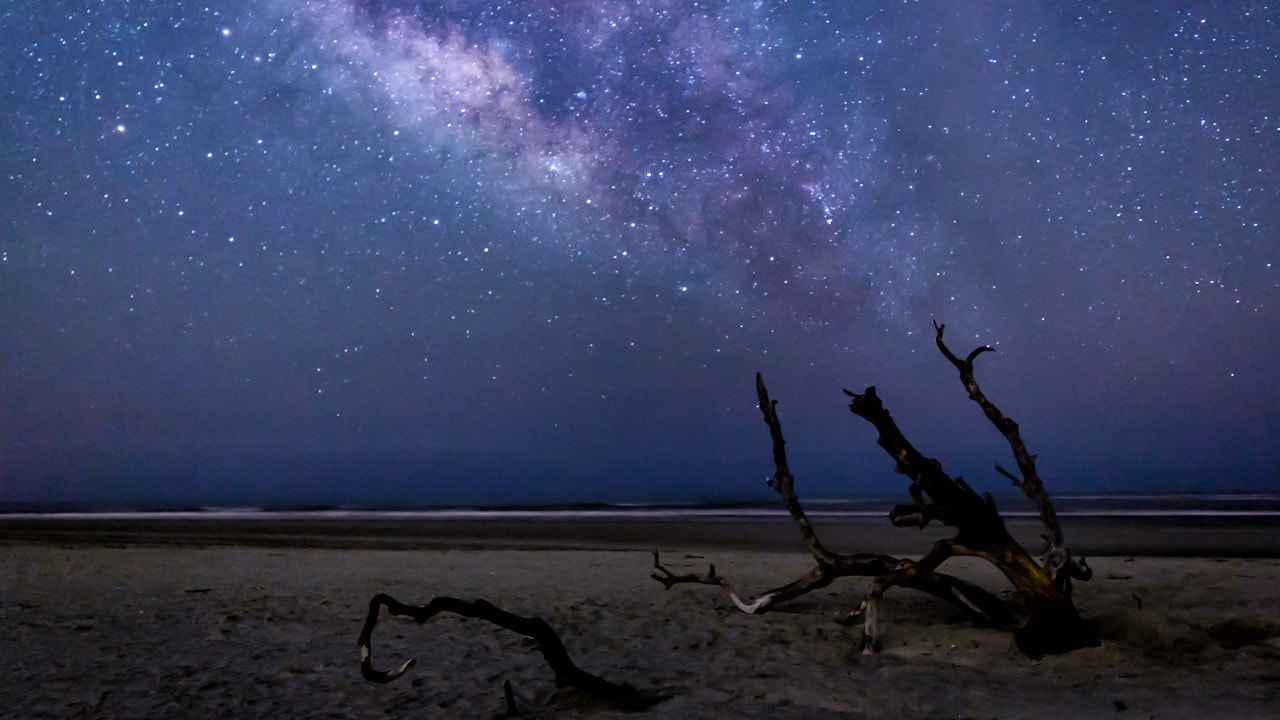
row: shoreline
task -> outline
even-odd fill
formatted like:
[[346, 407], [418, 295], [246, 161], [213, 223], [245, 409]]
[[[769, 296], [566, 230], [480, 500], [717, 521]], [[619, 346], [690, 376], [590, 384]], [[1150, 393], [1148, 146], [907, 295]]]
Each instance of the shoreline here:
[[[390, 549], [659, 550], [676, 546], [766, 552], [804, 552], [800, 536], [789, 517], [781, 515], [748, 516], [683, 514], [665, 518], [650, 515], [595, 517], [587, 513], [549, 517], [539, 514], [495, 513], [484, 516], [436, 517], [366, 514], [357, 518], [308, 513], [205, 517], [195, 512], [189, 515], [72, 516], [0, 515], [0, 545], [230, 546], [347, 549]], [[1141, 516], [1063, 518], [1063, 527], [1073, 554], [1087, 556], [1210, 557], [1280, 558], [1280, 518], [1273, 516]], [[921, 530], [892, 527], [886, 518], [861, 516], [816, 517], [812, 521], [823, 542], [837, 552], [864, 552], [903, 555], [922, 555], [936, 539], [949, 536], [951, 529], [936, 526]], [[1030, 549], [1038, 548], [1040, 525], [1034, 518], [1015, 517], [1006, 521], [1012, 535]]]

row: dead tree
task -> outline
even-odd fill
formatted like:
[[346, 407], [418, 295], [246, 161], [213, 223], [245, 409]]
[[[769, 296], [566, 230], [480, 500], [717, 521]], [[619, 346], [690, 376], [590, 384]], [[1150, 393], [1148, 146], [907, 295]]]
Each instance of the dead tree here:
[[1015, 634], [1019, 648], [1033, 657], [1098, 645], [1098, 640], [1080, 618], [1071, 598], [1071, 580], [1087, 580], [1092, 574], [1084, 560], [1074, 560], [1067, 549], [1057, 516], [1035, 468], [1035, 458], [1024, 447], [1017, 424], [986, 398], [974, 377], [973, 362], [980, 354], [994, 350], [988, 346], [979, 347], [960, 360], [943, 341], [945, 326], [935, 322], [936, 346], [957, 369], [969, 395], [1010, 444], [1022, 475], [1018, 477], [998, 466], [997, 470], [1019, 487], [1038, 508], [1044, 528], [1045, 549], [1041, 564], [1011, 537], [990, 493], [980, 496], [961, 478], [951, 478], [943, 471], [941, 463], [920, 453], [904, 436], [872, 386], [860, 394], [844, 390], [851, 399], [850, 411], [871, 423], [878, 432], [877, 443], [894, 459], [896, 472], [909, 477], [912, 503], [896, 506], [889, 515], [894, 526], [923, 527], [936, 520], [957, 530], [954, 537], [938, 541], [926, 556], [914, 564], [875, 577], [865, 598], [864, 647], [874, 648], [877, 640], [877, 606], [885, 590], [896, 585], [910, 586], [916, 574], [933, 571], [951, 556], [975, 556], [987, 560], [1002, 572], [1018, 592], [1025, 605], [1027, 620]]
[[[644, 709], [662, 700], [662, 696], [646, 693], [626, 684], [617, 684], [583, 670], [575, 665], [559, 636], [542, 618], [517, 616], [481, 599], [470, 602], [447, 596], [435, 597], [423, 606], [406, 605], [381, 592], [370, 600], [367, 615], [358, 639], [361, 675], [368, 681], [381, 684], [390, 682], [401, 676], [417, 662], [413, 657], [392, 670], [383, 671], [372, 668], [371, 638], [381, 610], [384, 605], [392, 615], [408, 617], [418, 623], [423, 623], [441, 613], [450, 613], [483, 620], [531, 639], [554, 673], [556, 688], [571, 687], [620, 709]], [[507, 708], [506, 717], [517, 714], [513, 692], [508, 681], [503, 685]]]
[[1002, 627], [1015, 624], [1013, 609], [988, 591], [936, 570], [946, 559], [960, 554], [985, 558], [1003, 572], [1023, 598], [1026, 620], [1017, 627], [1016, 640], [1021, 650], [1034, 657], [1098, 644], [1071, 603], [1071, 579], [1087, 580], [1092, 575], [1085, 561], [1073, 559], [1068, 551], [1055, 512], [1035, 468], [1035, 457], [1026, 451], [1015, 422], [1003, 415], [984, 395], [973, 376], [973, 359], [993, 349], [983, 345], [961, 360], [943, 343], [943, 326], [935, 323], [936, 343], [943, 355], [957, 368], [968, 393], [1009, 442], [1021, 473], [1018, 477], [997, 465], [997, 470], [1027, 494], [1040, 512], [1046, 545], [1040, 565], [1009, 534], [990, 494], [979, 496], [962, 479], [946, 476], [939, 461], [923, 456], [907, 441], [871, 386], [860, 395], [846, 390], [853, 412], [872, 423], [879, 432], [878, 442], [896, 461], [896, 470], [912, 479], [909, 490], [913, 503], [895, 507], [889, 516], [895, 526], [924, 527], [935, 519], [958, 530], [954, 537], [939, 541], [925, 557], [917, 561], [876, 554], [836, 554], [822, 545], [796, 496], [775, 405], [758, 373], [756, 380], [761, 413], [770, 429], [776, 473], [767, 482], [779, 494], [817, 565], [805, 576], [750, 599], [743, 599], [712, 565], [707, 575], [677, 575], [664, 566], [655, 552], [653, 578], [669, 588], [677, 584], [694, 583], [721, 586], [739, 609], [750, 615], [825, 586], [838, 577], [861, 576], [874, 578], [864, 600], [849, 617], [863, 616], [862, 651], [873, 652], [878, 646], [878, 614], [880, 597], [892, 586], [910, 587], [942, 598], [969, 610], [976, 618]]

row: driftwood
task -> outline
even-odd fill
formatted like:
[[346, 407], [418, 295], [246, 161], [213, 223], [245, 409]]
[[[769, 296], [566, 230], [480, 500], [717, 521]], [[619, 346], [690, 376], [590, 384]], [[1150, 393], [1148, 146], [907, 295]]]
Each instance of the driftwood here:
[[1009, 443], [1021, 474], [1015, 475], [997, 465], [997, 471], [1013, 482], [1037, 506], [1044, 529], [1043, 559], [1039, 565], [1009, 534], [990, 494], [979, 496], [963, 479], [946, 476], [939, 462], [920, 453], [907, 441], [871, 386], [860, 394], [846, 390], [852, 411], [872, 424], [879, 433], [878, 444], [895, 459], [897, 472], [909, 476], [912, 503], [895, 507], [889, 517], [895, 526], [924, 527], [935, 519], [958, 530], [954, 537], [937, 542], [929, 553], [918, 561], [866, 553], [846, 555], [832, 552], [821, 543], [796, 496], [775, 405], [758, 373], [756, 380], [761, 412], [770, 431], [776, 473], [767, 482], [779, 494], [816, 564], [804, 577], [745, 600], [711, 567], [707, 575], [677, 575], [664, 566], [655, 552], [653, 578], [667, 587], [689, 583], [721, 586], [740, 610], [751, 615], [825, 586], [838, 577], [861, 576], [874, 578], [864, 599], [850, 617], [863, 616], [862, 652], [874, 652], [878, 646], [878, 614], [880, 597], [892, 586], [910, 587], [954, 603], [970, 611], [975, 618], [1000, 626], [1014, 625], [1014, 609], [986, 590], [936, 570], [951, 556], [966, 555], [984, 558], [1001, 570], [1021, 596], [1026, 618], [1014, 636], [1021, 650], [1034, 657], [1098, 644], [1071, 602], [1071, 580], [1088, 580], [1092, 573], [1083, 559], [1074, 559], [1067, 548], [1058, 520], [1035, 466], [1035, 458], [1024, 446], [1017, 425], [986, 398], [974, 378], [973, 360], [993, 348], [982, 346], [961, 360], [943, 342], [944, 326], [935, 323], [937, 347], [957, 369], [968, 393]]
[[[367, 615], [358, 639], [360, 650], [360, 671], [365, 680], [376, 683], [388, 683], [398, 678], [415, 665], [416, 659], [411, 658], [394, 669], [383, 671], [372, 668], [371, 638], [382, 606], [395, 616], [407, 617], [418, 623], [422, 623], [441, 613], [450, 613], [483, 620], [531, 639], [555, 675], [555, 685], [559, 688], [574, 688], [591, 697], [602, 700], [617, 708], [634, 710], [646, 708], [660, 701], [663, 697], [641, 691], [627, 684], [618, 684], [583, 670], [574, 664], [558, 634], [541, 617], [521, 617], [501, 609], [482, 599], [467, 601], [445, 596], [435, 597], [425, 605], [417, 606], [404, 604], [381, 592], [370, 600]], [[508, 682], [503, 685], [508, 717], [517, 714], [513, 689]]]
[[980, 496], [961, 478], [951, 478], [943, 471], [941, 463], [920, 453], [904, 436], [872, 386], [860, 394], [844, 390], [851, 399], [850, 411], [871, 423], [878, 432], [877, 442], [895, 461], [896, 471], [912, 480], [909, 490], [913, 503], [896, 506], [889, 515], [894, 526], [922, 528], [935, 520], [958, 530], [954, 537], [938, 541], [926, 556], [913, 565], [876, 577], [865, 598], [864, 649], [874, 649], [877, 641], [877, 605], [885, 590], [896, 585], [910, 586], [916, 574], [932, 571], [951, 556], [976, 556], [991, 562], [1009, 579], [1025, 603], [1028, 619], [1015, 635], [1019, 648], [1032, 657], [1098, 645], [1097, 639], [1080, 618], [1071, 600], [1071, 579], [1086, 580], [1092, 575], [1086, 563], [1070, 558], [1056, 514], [1036, 470], [1034, 457], [1027, 452], [1016, 424], [985, 397], [973, 376], [973, 362], [981, 353], [993, 351], [988, 345], [977, 348], [962, 360], [947, 347], [943, 339], [945, 326], [935, 323], [936, 346], [959, 371], [967, 392], [1010, 443], [1023, 476], [1017, 477], [997, 466], [999, 471], [1027, 494], [1040, 510], [1046, 544], [1042, 566], [1010, 536], [990, 494]]

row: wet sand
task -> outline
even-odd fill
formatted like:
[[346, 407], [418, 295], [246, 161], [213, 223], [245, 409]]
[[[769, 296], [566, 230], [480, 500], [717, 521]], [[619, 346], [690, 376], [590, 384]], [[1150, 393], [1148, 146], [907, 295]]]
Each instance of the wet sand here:
[[[708, 516], [656, 517], [624, 513], [596, 516], [588, 514], [551, 518], [535, 513], [528, 516], [497, 514], [486, 517], [404, 517], [370, 514], [354, 518], [316, 513], [289, 513], [203, 518], [201, 513], [147, 517], [91, 516], [0, 516], [0, 543], [38, 544], [221, 545], [355, 549], [651, 549], [672, 546], [784, 552], [803, 549], [795, 526], [783, 514], [763, 517]], [[1075, 554], [1098, 555], [1280, 557], [1280, 518], [1273, 516], [1247, 517], [1211, 517], [1149, 516], [1145, 517], [1071, 517], [1062, 521]], [[948, 529], [936, 526], [920, 530], [893, 528], [881, 517], [812, 518], [825, 543], [838, 551], [917, 555], [926, 552], [933, 541], [951, 534]], [[1029, 548], [1038, 547], [1039, 522], [1029, 518], [1011, 518], [1007, 523], [1013, 535]]]

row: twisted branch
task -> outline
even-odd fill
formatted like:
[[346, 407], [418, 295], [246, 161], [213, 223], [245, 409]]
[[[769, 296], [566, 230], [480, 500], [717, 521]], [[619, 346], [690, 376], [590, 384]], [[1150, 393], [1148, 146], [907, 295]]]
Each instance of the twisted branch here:
[[420, 624], [443, 612], [480, 619], [532, 639], [536, 647], [555, 674], [555, 685], [560, 688], [572, 687], [594, 697], [606, 699], [616, 704], [634, 707], [648, 707], [662, 698], [643, 693], [626, 684], [617, 684], [583, 670], [575, 665], [559, 636], [542, 618], [517, 616], [481, 599], [470, 602], [447, 596], [435, 597], [425, 605], [417, 606], [404, 604], [386, 594], [379, 593], [369, 601], [368, 612], [359, 637], [361, 675], [369, 682], [388, 683], [400, 677], [416, 663], [412, 658], [392, 670], [384, 671], [372, 668], [371, 636], [378, 620], [381, 607], [385, 607], [394, 616], [407, 617]]

